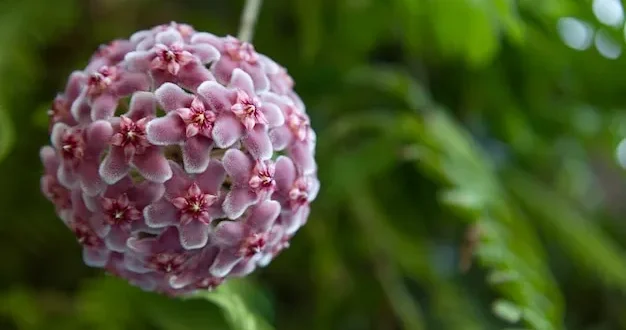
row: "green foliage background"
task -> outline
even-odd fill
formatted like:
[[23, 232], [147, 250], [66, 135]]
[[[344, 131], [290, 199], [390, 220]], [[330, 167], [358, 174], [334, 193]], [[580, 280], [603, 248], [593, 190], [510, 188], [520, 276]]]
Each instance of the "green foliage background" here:
[[626, 134], [626, 59], [606, 59], [593, 47], [583, 52], [570, 49], [558, 38], [557, 21], [566, 15], [583, 19], [624, 45], [623, 28], [604, 27], [593, 15], [591, 1], [559, 0], [265, 0], [255, 37], [256, 48], [289, 68], [318, 133], [318, 159], [322, 190], [308, 223], [282, 255], [267, 268], [242, 281], [233, 281], [214, 293], [179, 301], [140, 291], [83, 265], [77, 244], [39, 192], [39, 147], [47, 142], [46, 111], [56, 92], [62, 89], [71, 70], [83, 67], [97, 45], [173, 19], [219, 35], [236, 34], [243, 1], [107, 0], [1, 0], [0, 9], [0, 329], [192, 330], [199, 329], [419, 329], [626, 329], [626, 269], [625, 176], [615, 160], [615, 147]]

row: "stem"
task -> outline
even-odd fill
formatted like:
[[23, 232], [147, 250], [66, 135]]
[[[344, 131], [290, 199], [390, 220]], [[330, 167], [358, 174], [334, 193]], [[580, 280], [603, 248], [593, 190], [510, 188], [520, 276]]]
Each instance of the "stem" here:
[[241, 21], [239, 31], [239, 40], [246, 42], [251, 42], [253, 37], [256, 21], [261, 8], [262, 0], [246, 0], [244, 8], [241, 17]]

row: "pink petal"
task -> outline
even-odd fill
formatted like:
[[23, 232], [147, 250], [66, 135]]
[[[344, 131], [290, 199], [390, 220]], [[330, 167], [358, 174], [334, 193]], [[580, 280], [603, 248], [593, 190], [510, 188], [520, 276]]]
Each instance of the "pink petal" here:
[[87, 266], [101, 268], [105, 266], [108, 260], [110, 253], [108, 249], [101, 248], [103, 249], [92, 248], [86, 247], [83, 250], [83, 260]]
[[224, 113], [218, 117], [216, 121], [212, 130], [212, 136], [215, 143], [219, 148], [227, 148], [233, 145], [243, 134], [243, 128], [239, 120], [232, 114], [228, 114]]
[[107, 120], [113, 116], [117, 107], [118, 100], [112, 95], [108, 94], [104, 94], [95, 98], [92, 104], [91, 117], [92, 120]]
[[152, 117], [156, 115], [156, 99], [154, 94], [149, 92], [140, 91], [135, 93], [134, 93], [131, 99], [127, 116], [136, 121], [146, 117]]
[[171, 113], [164, 117], [154, 119], [149, 122], [146, 127], [146, 135], [148, 140], [152, 143], [158, 145], [172, 145], [182, 143], [185, 139], [185, 125], [181, 118], [176, 113]]
[[214, 81], [204, 81], [197, 89], [197, 93], [209, 104], [212, 109], [218, 113], [226, 111], [229, 111], [232, 104], [228, 99], [232, 96], [232, 92], [227, 89], [222, 85]]
[[[153, 269], [148, 268], [144, 259], [143, 259], [128, 253], [124, 255], [124, 266], [129, 270], [136, 273], [143, 274], [149, 273]], [[132, 237], [127, 240], [127, 244], [135, 238]]]
[[215, 243], [219, 246], [237, 246], [239, 242], [243, 239], [246, 233], [244, 225], [240, 222], [236, 221], [221, 221], [216, 227], [214, 233], [214, 237]]
[[212, 73], [203, 65], [196, 61], [194, 61], [186, 65], [183, 70], [180, 71], [178, 75], [178, 83], [182, 86], [190, 90], [195, 91], [204, 81], [214, 80]]
[[272, 103], [267, 103], [266, 101], [260, 109], [268, 123], [269, 127], [275, 127], [283, 125], [285, 121], [285, 119], [282, 112], [278, 106]]
[[112, 147], [108, 154], [100, 165], [99, 169], [99, 173], [103, 180], [108, 184], [113, 184], [118, 181], [122, 178], [127, 175], [130, 169], [129, 164], [125, 160], [124, 149], [119, 147]]
[[106, 245], [110, 250], [118, 252], [124, 252], [126, 248], [126, 242], [130, 235], [129, 233], [118, 226], [111, 226], [111, 230], [105, 238]]
[[163, 196], [165, 189], [163, 184], [149, 181], [145, 181], [135, 186], [133, 190], [129, 193], [129, 197], [134, 201], [137, 208], [141, 210], [142, 209], [149, 204], [157, 201]]
[[246, 135], [242, 138], [242, 142], [248, 151], [254, 159], [266, 160], [271, 158], [273, 152], [272, 145], [267, 132], [267, 128], [263, 125], [256, 125], [253, 130], [248, 131]]
[[106, 190], [103, 196], [111, 199], [117, 199], [121, 195], [128, 192], [134, 185], [133, 181], [130, 177], [126, 176], [114, 184], [109, 186]]
[[275, 173], [274, 178], [276, 182], [276, 187], [278, 191], [286, 195], [291, 188], [296, 178], [296, 170], [295, 166], [290, 158], [283, 156], [279, 156], [275, 164]]
[[257, 195], [246, 187], [233, 187], [231, 191], [227, 195], [222, 206], [225, 213], [229, 219], [235, 219], [240, 217], [245, 211], [249, 206], [255, 203], [257, 199]]
[[160, 86], [154, 93], [161, 107], [167, 112], [186, 107], [192, 102], [193, 96], [187, 93], [181, 88], [175, 84], [167, 82]]
[[291, 142], [293, 138], [293, 135], [290, 129], [285, 125], [284, 125], [270, 130], [268, 134], [274, 150], [278, 151], [282, 150], [288, 146]]
[[169, 163], [173, 174], [171, 179], [165, 182], [165, 187], [166, 191], [165, 193], [166, 197], [172, 199], [184, 195], [189, 187], [192, 183], [188, 176], [182, 168], [177, 163], [170, 161]]
[[172, 177], [172, 171], [167, 160], [159, 148], [155, 147], [149, 147], [141, 154], [135, 154], [135, 155], [132, 161], [133, 166], [137, 169], [142, 176], [148, 180], [160, 183], [164, 183]]
[[98, 120], [89, 125], [86, 131], [86, 141], [88, 144], [88, 152], [96, 152], [98, 153], [108, 145], [113, 134], [113, 129], [111, 125], [108, 121]]
[[161, 228], [176, 224], [178, 220], [178, 212], [174, 206], [170, 203], [164, 200], [162, 200], [149, 205], [145, 208], [143, 212], [146, 223], [149, 227], [156, 228]]
[[168, 29], [167, 31], [161, 32], [156, 35], [156, 43], [165, 44], [163, 45], [170, 46], [176, 43], [182, 43], [183, 39], [179, 32], [174, 29]]
[[152, 59], [157, 55], [152, 51], [140, 51], [136, 51], [130, 52], [126, 54], [124, 59], [127, 64], [129, 70], [138, 72], [142, 70], [144, 72], [149, 70]]
[[255, 261], [259, 258], [254, 257], [246, 260], [242, 260], [235, 265], [232, 269], [229, 274], [229, 276], [236, 277], [244, 277], [248, 275], [254, 271], [256, 267], [256, 263]]
[[253, 208], [250, 214], [246, 220], [246, 224], [255, 232], [260, 233], [266, 232], [270, 229], [274, 222], [277, 218], [280, 212], [281, 208], [280, 204], [278, 202], [271, 200], [267, 200], [262, 202]]
[[222, 159], [223, 166], [235, 185], [247, 185], [249, 179], [254, 165], [252, 160], [246, 154], [241, 151], [237, 149], [228, 149], [225, 153]]
[[233, 71], [233, 70], [239, 66], [239, 63], [234, 61], [228, 56], [222, 56], [218, 61], [214, 63], [212, 67], [212, 71], [217, 81], [218, 82], [223, 85], [226, 85], [230, 83]]
[[67, 83], [64, 94], [67, 100], [71, 102], [75, 100], [80, 94], [82, 86], [87, 79], [87, 75], [81, 71], [73, 71], [70, 76]]
[[115, 92], [118, 97], [124, 97], [129, 95], [137, 91], [147, 91], [150, 87], [150, 82], [148, 76], [142, 73], [126, 73], [123, 77], [115, 86]]
[[78, 182], [78, 178], [76, 174], [73, 170], [62, 164], [58, 169], [57, 172], [57, 176], [59, 183], [60, 183], [65, 187], [69, 189], [71, 189], [77, 186]]
[[70, 127], [66, 124], [61, 122], [54, 124], [51, 134], [51, 138], [50, 140], [52, 145], [59, 151], [62, 147], [63, 142], [62, 142], [64, 134], [66, 133], [69, 128]]
[[56, 153], [55, 149], [50, 146], [45, 146], [40, 149], [40, 158], [45, 168], [45, 173], [55, 173], [60, 163]]
[[84, 94], [80, 95], [72, 104], [71, 109], [71, 113], [75, 120], [81, 123], [87, 123], [91, 121], [91, 108], [87, 102], [87, 100]]
[[203, 64], [207, 64], [211, 62], [217, 61], [220, 57], [219, 51], [214, 47], [208, 44], [195, 44], [191, 45], [187, 45], [186, 48], [193, 54], [198, 57], [199, 61]]
[[221, 49], [221, 45], [223, 44], [223, 39], [214, 35], [210, 33], [204, 32], [198, 32], [193, 35], [190, 40], [192, 44], [198, 44], [205, 43], [210, 45], [218, 49], [218, 50]]
[[313, 153], [310, 151], [309, 147], [306, 143], [298, 142], [292, 145], [289, 149], [289, 153], [295, 164], [299, 170], [305, 174], [309, 174], [313, 173], [316, 169], [316, 165], [315, 161], [313, 157]]
[[88, 221], [91, 228], [99, 237], [105, 237], [111, 230], [111, 226], [105, 223], [104, 222], [103, 215], [99, 214], [98, 215], [94, 215], [89, 218]]
[[249, 74], [238, 68], [235, 68], [232, 74], [229, 87], [232, 87], [243, 90], [245, 92], [249, 95], [252, 96], [256, 94], [254, 88], [254, 84]]
[[248, 73], [252, 80], [257, 93], [262, 93], [268, 91], [270, 86], [268, 78], [260, 64], [261, 63], [257, 63], [253, 65], [246, 62], [241, 64], [241, 69]]
[[210, 274], [215, 277], [225, 277], [232, 269], [242, 258], [236, 255], [236, 250], [232, 249], [224, 249], [219, 252], [213, 264], [209, 270]]
[[102, 180], [99, 174], [98, 168], [98, 164], [94, 163], [84, 163], [81, 167], [78, 173], [80, 180], [80, 185], [85, 194], [89, 196], [94, 196], [98, 194], [103, 191], [106, 187], [106, 183]]
[[200, 174], [196, 176], [195, 180], [202, 191], [209, 193], [213, 195], [217, 195], [224, 181], [226, 174], [225, 170], [221, 162], [217, 160], [211, 160], [206, 170]]
[[180, 240], [181, 244], [185, 249], [189, 250], [196, 249], [204, 247], [207, 243], [209, 234], [209, 225], [200, 221], [192, 221], [184, 225], [180, 226]]
[[200, 173], [207, 169], [210, 159], [210, 154], [213, 144], [211, 140], [201, 135], [196, 135], [196, 136], [188, 139], [182, 147], [182, 152], [184, 167], [188, 173]]

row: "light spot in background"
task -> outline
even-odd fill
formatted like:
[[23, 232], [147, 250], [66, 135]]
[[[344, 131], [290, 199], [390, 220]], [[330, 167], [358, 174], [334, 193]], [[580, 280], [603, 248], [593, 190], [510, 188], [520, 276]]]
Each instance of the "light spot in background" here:
[[556, 25], [560, 36], [564, 43], [569, 47], [578, 50], [584, 50], [590, 47], [593, 39], [593, 30], [590, 25], [583, 21], [570, 17], [560, 18]]
[[624, 13], [623, 8], [619, 0], [594, 0], [592, 6], [593, 12], [598, 20], [602, 23], [606, 25], [616, 27], [620, 26], [623, 22], [624, 18]]
[[626, 139], [623, 139], [618, 145], [616, 149], [616, 156], [618, 164], [623, 168], [626, 168]]
[[614, 41], [612, 37], [604, 30], [601, 30], [596, 33], [595, 40], [595, 45], [601, 55], [609, 59], [615, 59], [619, 57], [621, 53], [621, 46]]

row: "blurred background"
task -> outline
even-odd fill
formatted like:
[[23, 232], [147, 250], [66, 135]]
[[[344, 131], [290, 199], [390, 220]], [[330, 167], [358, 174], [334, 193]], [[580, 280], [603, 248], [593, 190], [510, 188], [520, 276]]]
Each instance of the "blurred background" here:
[[206, 299], [175, 300], [144, 292], [83, 265], [78, 245], [39, 191], [40, 163], [37, 150], [48, 141], [46, 111], [72, 70], [84, 67], [98, 45], [159, 24], [177, 21], [220, 35], [236, 35], [243, 1], [171, 0], [0, 0], [0, 287], [0, 329], [190, 330], [197, 329], [364, 329], [626, 329], [626, 207], [623, 201], [626, 196], [626, 144], [619, 144], [626, 135], [626, 67], [624, 13], [620, 0], [265, 0], [255, 34], [255, 48], [288, 68], [306, 105], [318, 137], [317, 156], [322, 189], [307, 225], [299, 232], [288, 249], [270, 265], [242, 281], [233, 281]]

